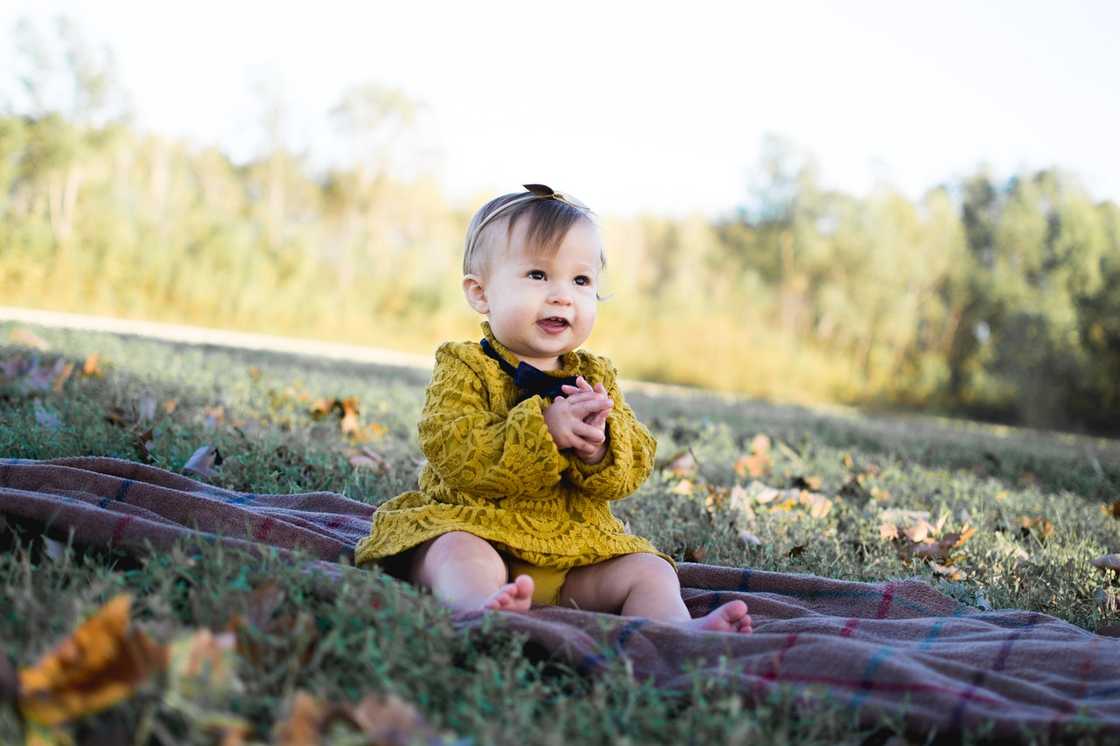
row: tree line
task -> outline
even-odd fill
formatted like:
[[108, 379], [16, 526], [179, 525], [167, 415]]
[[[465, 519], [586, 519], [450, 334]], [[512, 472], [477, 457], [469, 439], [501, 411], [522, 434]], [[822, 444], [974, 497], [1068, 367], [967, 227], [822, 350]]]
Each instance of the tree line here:
[[[615, 295], [601, 311], [592, 348], [611, 355], [624, 376], [694, 384], [785, 400], [842, 402], [913, 408], [1032, 425], [1116, 434], [1120, 427], [1120, 206], [1092, 198], [1074, 175], [1054, 168], [998, 180], [984, 168], [912, 200], [885, 184], [862, 197], [823, 188], [812, 158], [779, 138], [768, 138], [744, 203], [717, 219], [601, 216], [608, 254], [607, 291]], [[452, 204], [431, 175], [403, 173], [393, 165], [419, 105], [403, 92], [372, 84], [349, 90], [329, 115], [351, 156], [335, 166], [315, 166], [285, 141], [282, 100], [265, 96], [260, 118], [263, 146], [256, 157], [240, 163], [221, 150], [148, 133], [131, 124], [110, 57], [63, 20], [49, 36], [25, 25], [16, 32], [21, 70], [9, 82], [0, 121], [0, 291], [3, 302], [348, 340], [428, 351], [441, 339], [477, 337], [477, 323], [465, 312], [457, 276], [466, 222], [487, 194], [468, 204]]]

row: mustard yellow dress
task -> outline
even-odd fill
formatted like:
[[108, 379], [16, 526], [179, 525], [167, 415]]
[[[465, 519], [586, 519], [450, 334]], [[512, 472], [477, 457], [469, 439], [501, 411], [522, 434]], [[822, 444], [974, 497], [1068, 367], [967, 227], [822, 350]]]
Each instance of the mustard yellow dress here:
[[615, 369], [608, 359], [579, 349], [562, 355], [560, 370], [539, 372], [558, 378], [582, 376], [591, 384], [602, 382], [614, 404], [606, 423], [608, 452], [600, 463], [590, 466], [569, 451], [559, 451], [542, 416], [552, 399], [538, 394], [526, 397], [496, 357], [516, 368], [521, 361], [494, 337], [487, 321], [481, 325], [494, 359], [476, 342], [449, 342], [439, 346], [419, 425], [419, 445], [428, 460], [419, 477], [419, 488], [386, 501], [374, 514], [370, 535], [357, 544], [356, 563], [366, 564], [388, 559], [425, 541], [451, 531], [465, 531], [485, 539], [521, 566], [552, 569], [556, 587], [533, 597], [535, 603], [555, 603], [564, 571], [630, 553], [653, 553], [676, 565], [648, 540], [628, 533], [611, 511], [609, 503], [631, 494], [649, 476], [654, 464], [656, 440], [636, 418], [618, 388]]

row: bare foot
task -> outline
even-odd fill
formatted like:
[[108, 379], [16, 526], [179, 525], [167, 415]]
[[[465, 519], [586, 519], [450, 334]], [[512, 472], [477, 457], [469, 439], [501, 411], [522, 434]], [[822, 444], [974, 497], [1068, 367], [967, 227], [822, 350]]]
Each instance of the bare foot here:
[[503, 586], [483, 603], [483, 608], [507, 611], [525, 611], [529, 610], [534, 589], [534, 583], [531, 577], [527, 575], [519, 575], [514, 581]]
[[697, 630], [739, 633], [752, 633], [751, 618], [747, 612], [747, 606], [742, 600], [734, 600], [719, 607], [703, 617], [693, 619], [685, 624], [689, 627]]

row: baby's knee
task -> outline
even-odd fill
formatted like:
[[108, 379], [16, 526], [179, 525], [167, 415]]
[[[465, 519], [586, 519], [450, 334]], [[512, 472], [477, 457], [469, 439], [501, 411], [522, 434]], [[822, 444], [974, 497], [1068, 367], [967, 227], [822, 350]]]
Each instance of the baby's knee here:
[[452, 531], [430, 540], [420, 547], [414, 560], [411, 576], [414, 581], [430, 587], [436, 573], [442, 568], [450, 564], [460, 568], [469, 566], [479, 579], [485, 579], [499, 585], [508, 581], [508, 568], [501, 556], [488, 541], [467, 532], [459, 531]]
[[637, 582], [646, 581], [661, 583], [679, 583], [676, 571], [671, 564], [658, 555], [650, 553], [637, 553], [625, 556], [628, 563], [627, 571]]

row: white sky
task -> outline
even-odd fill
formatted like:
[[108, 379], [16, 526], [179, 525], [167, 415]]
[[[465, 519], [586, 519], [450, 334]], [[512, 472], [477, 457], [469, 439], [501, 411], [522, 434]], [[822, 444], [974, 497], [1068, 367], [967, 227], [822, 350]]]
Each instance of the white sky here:
[[[326, 113], [347, 87], [368, 80], [399, 87], [428, 107], [411, 152], [435, 170], [451, 197], [475, 208], [479, 199], [537, 181], [570, 191], [601, 213], [727, 211], [746, 199], [764, 132], [785, 135], [817, 157], [825, 185], [861, 194], [877, 181], [888, 181], [915, 198], [926, 188], [989, 164], [1001, 179], [1017, 170], [1057, 165], [1078, 173], [1096, 198], [1120, 200], [1120, 2], [1097, 2], [718, 2], [420, 2], [160, 2], [0, 0], [0, 30], [6, 34], [20, 15], [42, 20], [63, 11], [79, 20], [91, 38], [113, 47], [140, 125], [247, 155], [261, 140], [254, 83], [281, 85], [293, 108], [292, 142], [322, 160], [337, 149], [325, 124]], [[0, 77], [5, 77], [11, 43], [0, 44]]]

